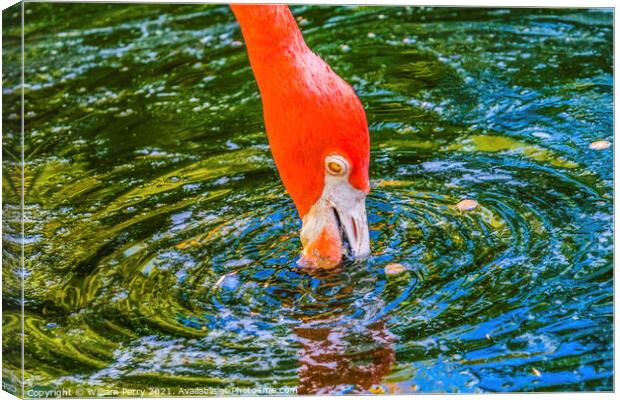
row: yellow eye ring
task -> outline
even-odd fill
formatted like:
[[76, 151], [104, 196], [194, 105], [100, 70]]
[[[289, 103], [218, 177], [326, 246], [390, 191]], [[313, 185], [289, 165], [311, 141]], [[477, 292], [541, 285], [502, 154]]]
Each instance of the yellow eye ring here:
[[327, 172], [331, 175], [337, 176], [341, 176], [346, 174], [348, 170], [348, 164], [346, 160], [342, 157], [337, 155], [330, 155], [325, 158], [325, 167]]

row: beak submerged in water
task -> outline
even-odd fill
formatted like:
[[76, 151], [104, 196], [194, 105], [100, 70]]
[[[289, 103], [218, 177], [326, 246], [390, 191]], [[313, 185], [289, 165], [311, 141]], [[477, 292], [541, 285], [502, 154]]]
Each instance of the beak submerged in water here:
[[369, 235], [365, 203], [366, 193], [356, 189], [350, 185], [348, 181], [327, 175], [323, 194], [303, 218], [303, 224], [301, 232], [303, 251], [300, 265], [328, 269], [336, 267], [345, 255], [354, 258], [365, 258], [370, 254]]

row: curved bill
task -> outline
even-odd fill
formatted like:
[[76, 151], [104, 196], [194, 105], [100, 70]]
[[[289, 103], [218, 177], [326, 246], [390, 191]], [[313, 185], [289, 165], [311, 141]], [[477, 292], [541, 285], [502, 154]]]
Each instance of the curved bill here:
[[353, 258], [366, 258], [370, 253], [369, 234], [365, 202], [366, 194], [354, 188], [347, 182], [327, 182], [323, 193], [321, 197], [304, 217], [301, 233], [301, 240], [304, 247], [300, 264], [307, 266], [322, 268], [333, 268], [341, 262], [343, 256], [349, 256]]
[[342, 207], [334, 203], [334, 207], [341, 230], [342, 235], [345, 240], [349, 250], [349, 255], [354, 258], [365, 258], [370, 254], [369, 235], [367, 217], [365, 203], [365, 197], [348, 206]]

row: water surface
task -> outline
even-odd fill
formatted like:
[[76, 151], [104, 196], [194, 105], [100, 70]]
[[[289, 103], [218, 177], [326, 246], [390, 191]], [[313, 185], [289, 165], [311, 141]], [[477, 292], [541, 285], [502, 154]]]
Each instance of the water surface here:
[[[266, 388], [299, 393], [562, 391], [613, 390], [613, 309], [612, 150], [591, 150], [590, 142], [613, 139], [612, 10], [334, 7], [292, 7], [309, 45], [354, 87], [366, 108], [371, 134], [371, 193], [368, 202], [372, 255], [366, 262], [347, 263], [336, 273], [311, 274], [297, 267], [300, 221], [278, 178], [264, 132], [259, 95], [236, 22], [227, 6], [26, 3], [25, 26], [25, 367], [26, 389], [76, 388], [113, 391], [148, 390], [146, 394], [176, 395], [195, 388], [230, 390]], [[4, 336], [5, 382], [19, 376], [19, 266], [5, 263], [4, 326], [16, 334]], [[19, 192], [17, 129], [5, 134], [4, 214], [9, 216]], [[12, 69], [4, 77], [5, 119], [19, 122], [18, 70]], [[4, 229], [7, 252], [19, 243], [18, 225], [7, 221]], [[408, 271], [399, 277], [385, 276], [384, 267], [391, 263], [402, 263]], [[466, 198], [478, 201], [478, 208], [462, 212], [455, 205]], [[18, 28], [9, 28], [4, 42], [19, 45]], [[18, 47], [4, 55], [9, 60], [19, 60]]]

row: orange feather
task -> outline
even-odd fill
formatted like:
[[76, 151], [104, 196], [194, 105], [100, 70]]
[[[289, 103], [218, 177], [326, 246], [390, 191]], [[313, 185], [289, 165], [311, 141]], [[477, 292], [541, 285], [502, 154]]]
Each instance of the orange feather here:
[[369, 137], [366, 118], [362, 105], [352, 88], [341, 78], [317, 55], [308, 48], [290, 10], [284, 5], [235, 5], [231, 7], [241, 27], [251, 64], [261, 95], [265, 126], [272, 153], [281, 178], [286, 189], [293, 199], [302, 218], [322, 194], [324, 182], [324, 159], [328, 154], [337, 153], [347, 158], [350, 164], [349, 182], [357, 189], [368, 192], [370, 188], [368, 175], [369, 159]]

